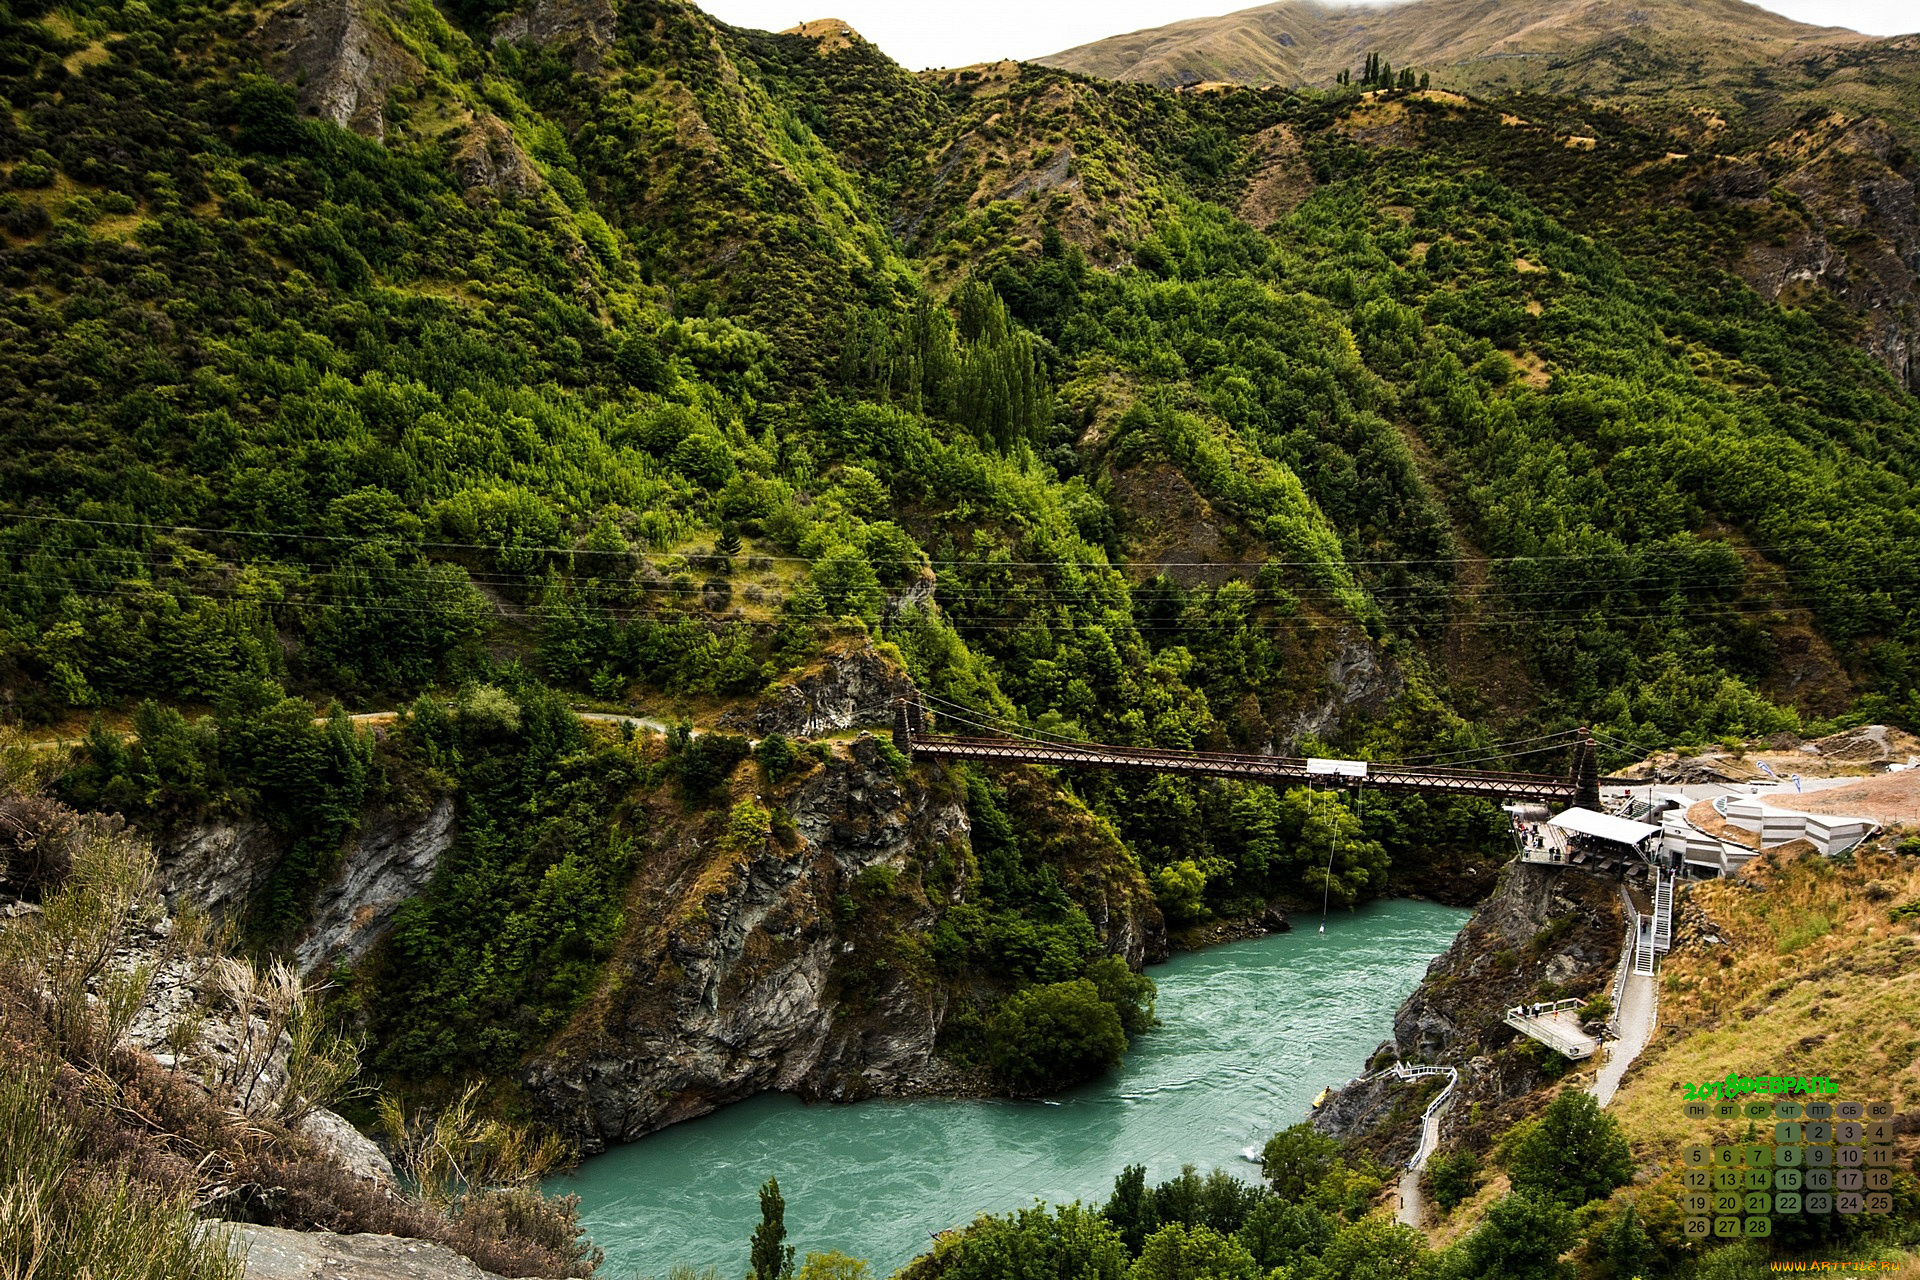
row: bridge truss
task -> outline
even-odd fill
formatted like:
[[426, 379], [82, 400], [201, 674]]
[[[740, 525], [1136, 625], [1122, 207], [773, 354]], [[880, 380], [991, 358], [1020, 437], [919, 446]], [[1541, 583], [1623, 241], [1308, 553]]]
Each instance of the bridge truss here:
[[1164, 750], [1003, 736], [968, 736], [929, 734], [921, 730], [924, 712], [904, 699], [896, 708], [895, 745], [910, 758], [977, 761], [1238, 778], [1265, 784], [1309, 784], [1334, 789], [1360, 785], [1379, 790], [1425, 794], [1476, 796], [1496, 800], [1527, 800], [1551, 804], [1586, 804], [1597, 808], [1599, 779], [1592, 740], [1583, 736], [1575, 745], [1573, 771], [1565, 776], [1460, 768], [1335, 761], [1256, 754]]

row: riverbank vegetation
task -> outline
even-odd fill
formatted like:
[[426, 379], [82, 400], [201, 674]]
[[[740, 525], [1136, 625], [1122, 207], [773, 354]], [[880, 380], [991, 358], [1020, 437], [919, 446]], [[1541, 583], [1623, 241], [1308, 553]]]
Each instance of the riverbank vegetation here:
[[[1773, 1246], [1689, 1241], [1681, 1232], [1677, 1178], [1671, 1173], [1638, 1187], [1623, 1127], [1578, 1087], [1560, 1091], [1538, 1117], [1517, 1125], [1501, 1142], [1500, 1177], [1477, 1206], [1470, 1229], [1436, 1233], [1449, 1242], [1436, 1248], [1427, 1234], [1393, 1222], [1389, 1170], [1362, 1158], [1350, 1163], [1336, 1141], [1303, 1124], [1276, 1134], [1264, 1149], [1262, 1186], [1217, 1170], [1203, 1177], [1190, 1166], [1169, 1182], [1150, 1187], [1138, 1165], [1123, 1171], [1104, 1207], [1040, 1205], [1005, 1216], [983, 1216], [901, 1270], [899, 1280], [987, 1280], [991, 1277], [1073, 1275], [1119, 1280], [1610, 1280], [1634, 1276], [1730, 1280], [1766, 1274]], [[1910, 1172], [1901, 1172], [1900, 1211], [1888, 1218], [1788, 1215], [1779, 1245], [1791, 1254], [1899, 1262], [1920, 1238], [1920, 1197]], [[1471, 1194], [1473, 1175], [1456, 1160], [1433, 1169], [1436, 1177], [1459, 1177], [1461, 1199]]]

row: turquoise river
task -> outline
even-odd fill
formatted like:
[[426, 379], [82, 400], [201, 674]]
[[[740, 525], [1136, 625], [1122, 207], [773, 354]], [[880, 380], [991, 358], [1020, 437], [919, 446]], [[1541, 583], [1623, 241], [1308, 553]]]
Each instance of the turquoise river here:
[[744, 1274], [760, 1184], [776, 1175], [786, 1202], [786, 1225], [799, 1254], [836, 1249], [869, 1259], [883, 1277], [927, 1247], [930, 1232], [1035, 1201], [1104, 1201], [1123, 1165], [1143, 1162], [1154, 1180], [1177, 1174], [1183, 1163], [1258, 1176], [1242, 1152], [1302, 1117], [1322, 1087], [1352, 1078], [1391, 1029], [1393, 1014], [1470, 913], [1422, 901], [1394, 900], [1332, 915], [1322, 936], [1316, 919], [1296, 918], [1294, 931], [1185, 954], [1154, 968], [1161, 1026], [1137, 1039], [1122, 1068], [1100, 1081], [1044, 1102], [935, 1100], [806, 1106], [788, 1096], [764, 1095], [595, 1157], [549, 1189], [579, 1194], [584, 1222], [608, 1257], [600, 1275], [616, 1280], [666, 1276], [672, 1263], [717, 1268], [723, 1280]]

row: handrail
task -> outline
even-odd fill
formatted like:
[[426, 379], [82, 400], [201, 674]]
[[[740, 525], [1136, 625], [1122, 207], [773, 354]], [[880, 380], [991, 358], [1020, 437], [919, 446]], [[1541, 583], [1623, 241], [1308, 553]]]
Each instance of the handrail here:
[[1636, 931], [1630, 918], [1627, 923], [1620, 959], [1617, 963], [1615, 976], [1611, 989], [1612, 1010], [1606, 1023], [1605, 1034], [1608, 1039], [1617, 1039], [1620, 1007], [1624, 997], [1626, 980], [1632, 967]]
[[1429, 1103], [1422, 1115], [1422, 1134], [1413, 1156], [1407, 1163], [1408, 1170], [1420, 1172], [1438, 1144], [1438, 1118], [1450, 1102], [1458, 1083], [1459, 1069], [1449, 1066], [1410, 1066], [1397, 1062], [1388, 1070], [1402, 1081], [1445, 1074], [1449, 1077], [1449, 1083]]

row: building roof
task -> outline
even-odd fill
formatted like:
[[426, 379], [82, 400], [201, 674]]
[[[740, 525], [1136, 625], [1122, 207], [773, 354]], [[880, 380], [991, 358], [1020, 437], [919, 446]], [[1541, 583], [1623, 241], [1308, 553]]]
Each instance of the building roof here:
[[1660, 834], [1661, 828], [1654, 826], [1577, 807], [1568, 809], [1550, 820], [1548, 825], [1635, 847], [1648, 838]]

